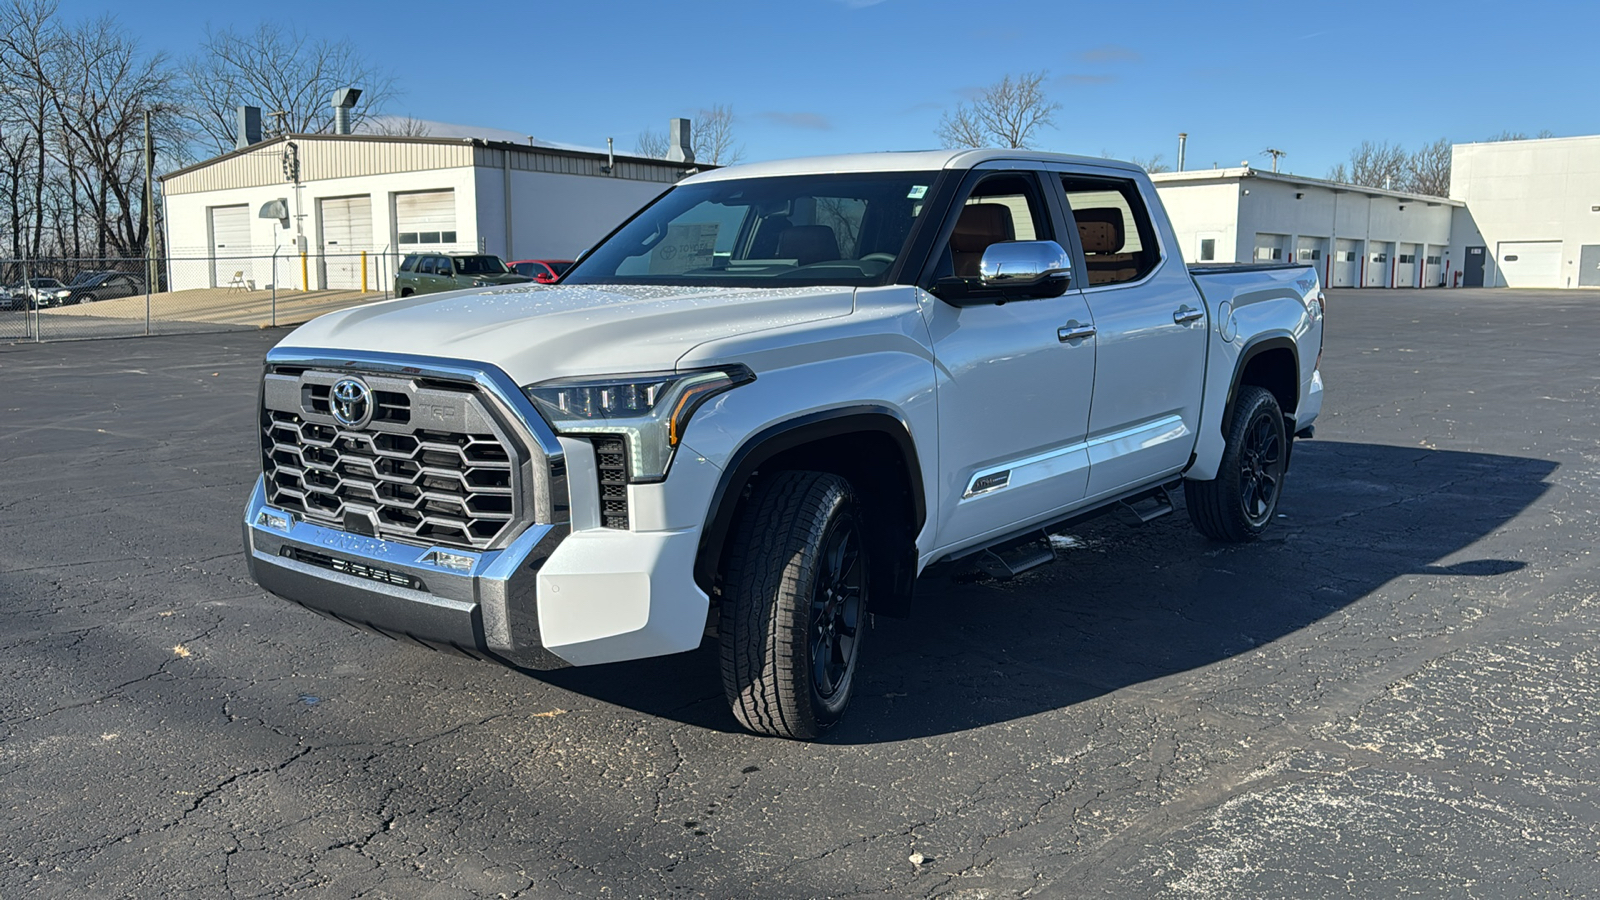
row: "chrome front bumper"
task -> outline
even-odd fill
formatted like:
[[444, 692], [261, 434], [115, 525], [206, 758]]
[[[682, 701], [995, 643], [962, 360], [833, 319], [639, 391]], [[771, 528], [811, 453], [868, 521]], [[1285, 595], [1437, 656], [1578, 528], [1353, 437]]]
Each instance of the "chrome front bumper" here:
[[243, 526], [250, 573], [259, 584], [276, 595], [320, 613], [392, 637], [408, 637], [428, 644], [448, 646], [475, 655], [527, 657], [530, 663], [553, 663], [557, 658], [543, 653], [536, 604], [538, 570], [569, 532], [567, 524], [534, 524], [503, 549], [479, 552], [452, 547], [424, 547], [353, 534], [312, 524], [266, 504], [264, 477], [258, 479], [246, 510]]

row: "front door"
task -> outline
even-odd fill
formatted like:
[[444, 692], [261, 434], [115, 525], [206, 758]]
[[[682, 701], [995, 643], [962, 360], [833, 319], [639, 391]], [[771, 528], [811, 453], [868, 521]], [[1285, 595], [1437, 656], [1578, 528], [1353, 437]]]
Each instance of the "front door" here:
[[1463, 264], [1463, 287], [1484, 287], [1485, 260], [1487, 255], [1485, 246], [1475, 246], [1466, 248]]
[[1069, 173], [1061, 176], [1069, 213], [1076, 225], [1085, 258], [1084, 298], [1094, 316], [1098, 343], [1092, 409], [1088, 433], [1090, 464], [1088, 497], [1114, 493], [1181, 470], [1188, 464], [1198, 433], [1209, 318], [1195, 284], [1173, 247], [1172, 234], [1159, 235], [1136, 180]]
[[[1090, 313], [1075, 284], [1063, 296], [959, 308], [929, 296], [925, 300], [937, 364], [941, 484], [937, 544], [942, 552], [976, 544], [1039, 521], [1082, 500], [1088, 476], [1087, 430], [1095, 369], [1096, 342]], [[982, 253], [989, 244], [1013, 240], [1058, 240], [1058, 224], [1036, 173], [1013, 171], [981, 173], [956, 211], [954, 231], [938, 253], [935, 277], [952, 274], [975, 279]]]

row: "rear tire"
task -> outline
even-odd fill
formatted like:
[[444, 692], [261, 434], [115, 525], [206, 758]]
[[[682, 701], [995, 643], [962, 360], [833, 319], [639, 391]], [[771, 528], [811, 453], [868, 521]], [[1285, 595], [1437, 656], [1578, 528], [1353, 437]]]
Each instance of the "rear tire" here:
[[780, 473], [760, 483], [745, 504], [730, 547], [720, 603], [719, 633], [724, 691], [734, 715], [743, 726], [756, 733], [801, 740], [812, 740], [840, 720], [852, 695], [866, 617], [869, 564], [858, 503], [849, 483], [838, 475], [793, 471]]
[[1206, 537], [1219, 541], [1237, 543], [1253, 540], [1272, 522], [1280, 498], [1288, 460], [1288, 437], [1281, 410], [1273, 394], [1257, 385], [1240, 386], [1226, 433], [1226, 445], [1216, 478], [1209, 481], [1185, 480], [1186, 506], [1192, 523]]

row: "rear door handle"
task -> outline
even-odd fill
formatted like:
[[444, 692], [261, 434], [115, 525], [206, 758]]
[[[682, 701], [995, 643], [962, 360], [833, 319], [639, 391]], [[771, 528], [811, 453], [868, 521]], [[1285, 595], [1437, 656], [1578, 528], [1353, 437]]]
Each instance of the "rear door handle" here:
[[1192, 308], [1185, 304], [1173, 313], [1173, 320], [1175, 324], [1185, 325], [1203, 318], [1205, 314], [1202, 310]]
[[1098, 330], [1092, 325], [1081, 325], [1074, 320], [1062, 327], [1058, 328], [1058, 340], [1063, 343], [1095, 336]]

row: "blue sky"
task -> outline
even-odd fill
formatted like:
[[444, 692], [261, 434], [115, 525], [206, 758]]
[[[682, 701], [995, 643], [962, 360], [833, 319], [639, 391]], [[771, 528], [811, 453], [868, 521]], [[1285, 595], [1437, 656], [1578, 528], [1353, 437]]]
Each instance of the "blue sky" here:
[[1502, 130], [1587, 134], [1600, 132], [1600, 58], [1591, 45], [1600, 25], [1600, 2], [1497, 2], [1275, 3], [1079, 2], [1072, 0], [765, 0], [761, 2], [502, 2], [391, 0], [382, 3], [218, 4], [213, 0], [167, 0], [156, 7], [64, 0], [68, 17], [114, 12], [151, 47], [185, 56], [210, 26], [249, 29], [262, 20], [285, 21], [357, 42], [396, 73], [404, 93], [388, 111], [420, 118], [506, 129], [554, 141], [631, 150], [638, 132], [713, 104], [731, 104], [748, 161], [824, 153], [934, 147], [940, 113], [1008, 73], [1045, 70], [1051, 96], [1063, 105], [1055, 126], [1036, 138], [1041, 149], [1125, 158], [1161, 153], [1172, 163], [1179, 131], [1189, 132], [1189, 168], [1271, 163], [1261, 152], [1269, 146], [1287, 151], [1284, 169], [1320, 177], [1363, 139], [1398, 141], [1410, 149], [1435, 139], [1478, 140]]

